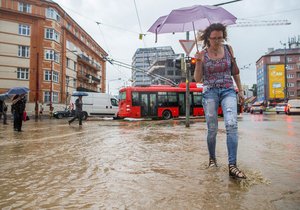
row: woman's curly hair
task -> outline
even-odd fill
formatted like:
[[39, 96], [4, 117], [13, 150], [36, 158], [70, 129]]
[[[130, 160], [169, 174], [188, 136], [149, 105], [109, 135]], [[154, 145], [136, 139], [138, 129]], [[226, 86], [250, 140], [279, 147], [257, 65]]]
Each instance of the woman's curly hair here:
[[223, 33], [223, 37], [226, 42], [227, 40], [227, 33], [226, 28], [223, 24], [219, 23], [215, 23], [206, 28], [202, 34], [198, 35], [198, 39], [199, 41], [203, 41], [203, 48], [208, 47], [210, 47], [209, 37], [210, 37], [212, 31], [222, 31]]

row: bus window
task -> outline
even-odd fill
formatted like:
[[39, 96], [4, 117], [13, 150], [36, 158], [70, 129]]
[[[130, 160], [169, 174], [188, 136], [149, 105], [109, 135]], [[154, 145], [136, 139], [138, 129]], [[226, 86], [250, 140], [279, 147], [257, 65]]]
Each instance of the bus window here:
[[139, 106], [140, 105], [139, 100], [139, 93], [137, 92], [132, 92], [132, 106]]
[[163, 106], [167, 106], [167, 98], [168, 100], [167, 96], [167, 92], [158, 92], [158, 105], [159, 107]]
[[177, 93], [175, 92], [168, 92], [168, 106], [178, 106], [177, 95]]
[[119, 95], [119, 100], [121, 101], [122, 100], [126, 100], [126, 91], [122, 92], [120, 92]]
[[193, 92], [193, 100], [194, 104], [192, 105], [197, 106], [199, 106], [197, 107], [202, 106], [202, 93], [198, 92]]

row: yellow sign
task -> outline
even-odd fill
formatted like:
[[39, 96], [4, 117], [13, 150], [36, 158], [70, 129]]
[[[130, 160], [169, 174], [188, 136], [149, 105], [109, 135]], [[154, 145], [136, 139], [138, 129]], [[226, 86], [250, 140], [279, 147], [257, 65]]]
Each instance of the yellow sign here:
[[269, 94], [270, 98], [284, 98], [285, 79], [284, 70], [284, 65], [269, 65], [268, 68], [269, 86]]

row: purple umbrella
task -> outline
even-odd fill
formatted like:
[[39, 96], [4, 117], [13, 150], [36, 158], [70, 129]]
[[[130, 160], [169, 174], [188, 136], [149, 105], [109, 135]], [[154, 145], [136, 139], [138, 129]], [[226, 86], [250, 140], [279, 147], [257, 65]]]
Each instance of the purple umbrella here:
[[198, 30], [202, 31], [206, 28], [213, 23], [221, 23], [225, 25], [235, 24], [237, 18], [227, 11], [221, 7], [205, 5], [195, 5], [195, 6], [180, 8], [181, 9], [172, 10], [170, 14], [166, 16], [162, 16], [156, 20], [156, 22], [150, 27], [148, 31], [157, 34], [179, 32], [193, 31]]

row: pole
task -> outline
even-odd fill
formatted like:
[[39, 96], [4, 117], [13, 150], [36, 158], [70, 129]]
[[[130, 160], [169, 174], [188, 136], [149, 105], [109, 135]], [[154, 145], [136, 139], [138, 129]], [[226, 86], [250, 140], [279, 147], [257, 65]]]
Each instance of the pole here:
[[284, 43], [284, 68], [285, 84], [285, 102], [287, 102], [288, 98], [287, 82], [287, 67], [286, 69], [287, 64], [287, 60], [286, 47], [286, 43]]
[[[187, 63], [185, 63], [186, 67], [185, 66], [186, 70], [186, 119], [185, 123], [186, 127], [190, 127], [190, 103], [189, 99], [190, 93], [189, 83], [190, 77], [190, 71], [188, 65], [187, 67]], [[186, 32], [186, 40], [189, 40], [189, 32]]]
[[68, 95], [69, 97], [68, 88], [70, 79], [69, 78], [66, 82], [66, 100], [65, 98], [66, 102], [66, 110], [68, 106], [67, 101], [68, 103]]
[[37, 53], [37, 57], [36, 60], [37, 58], [36, 69], [36, 89], [35, 104], [35, 121], [39, 120], [38, 119], [38, 115], [39, 111], [38, 109], [39, 109], [38, 105], [39, 101], [39, 53]]
[[53, 81], [53, 60], [51, 60], [51, 76], [50, 80], [51, 78], [50, 83], [50, 118], [52, 118], [52, 113], [53, 109], [52, 104], [52, 93], [53, 95], [52, 91], [53, 93], [52, 87], [53, 83], [52, 85]]

